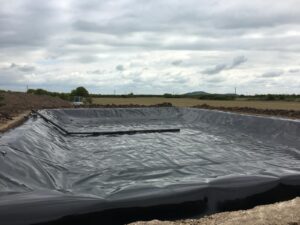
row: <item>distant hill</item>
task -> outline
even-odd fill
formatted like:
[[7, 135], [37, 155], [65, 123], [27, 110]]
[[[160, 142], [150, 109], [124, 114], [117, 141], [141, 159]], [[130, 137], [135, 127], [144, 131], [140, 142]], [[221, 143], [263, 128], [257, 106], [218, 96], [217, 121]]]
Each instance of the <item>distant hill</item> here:
[[183, 95], [194, 96], [205, 95], [209, 95], [209, 93], [202, 91], [193, 91], [195, 92], [191, 92], [183, 94]]

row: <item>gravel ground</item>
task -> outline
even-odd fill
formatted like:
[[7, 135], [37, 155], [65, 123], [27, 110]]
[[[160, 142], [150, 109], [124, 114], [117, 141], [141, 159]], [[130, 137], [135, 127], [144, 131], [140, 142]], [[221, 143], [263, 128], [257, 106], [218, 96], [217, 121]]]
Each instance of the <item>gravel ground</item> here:
[[239, 224], [248, 225], [296, 225], [300, 224], [300, 196], [292, 200], [263, 206], [258, 206], [252, 209], [229, 212], [218, 213], [213, 215], [204, 217], [200, 219], [191, 219], [176, 221], [160, 221], [156, 220], [145, 222], [142, 221], [129, 224], [131, 225], [188, 225], [186, 224], [193, 225], [241, 225]]

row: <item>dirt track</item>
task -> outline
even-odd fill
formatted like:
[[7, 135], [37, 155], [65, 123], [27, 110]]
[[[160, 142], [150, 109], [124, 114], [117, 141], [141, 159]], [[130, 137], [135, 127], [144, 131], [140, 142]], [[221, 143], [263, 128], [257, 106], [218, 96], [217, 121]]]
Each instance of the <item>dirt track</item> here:
[[227, 212], [219, 213], [199, 219], [192, 219], [176, 221], [161, 221], [155, 220], [147, 222], [136, 222], [129, 225], [242, 225], [296, 225], [300, 224], [300, 197], [299, 197], [292, 200], [274, 204], [262, 206], [258, 206], [252, 209], [248, 210], [243, 210], [231, 212]]

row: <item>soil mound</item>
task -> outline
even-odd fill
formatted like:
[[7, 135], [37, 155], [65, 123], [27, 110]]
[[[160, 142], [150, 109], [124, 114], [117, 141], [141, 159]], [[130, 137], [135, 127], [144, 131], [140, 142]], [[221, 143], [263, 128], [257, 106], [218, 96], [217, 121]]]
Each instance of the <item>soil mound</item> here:
[[0, 105], [0, 123], [4, 123], [9, 120], [12, 120], [13, 117], [25, 111], [31, 110], [32, 109], [55, 108], [68, 108], [73, 106], [69, 103], [69, 102], [56, 97], [46, 96], [42, 96], [17, 92], [5, 92], [0, 94], [2, 98]]

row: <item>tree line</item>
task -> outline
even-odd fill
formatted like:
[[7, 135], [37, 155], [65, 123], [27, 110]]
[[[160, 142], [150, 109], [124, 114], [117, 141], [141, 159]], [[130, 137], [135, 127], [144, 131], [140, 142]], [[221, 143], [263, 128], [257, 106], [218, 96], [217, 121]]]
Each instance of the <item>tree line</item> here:
[[77, 88], [72, 90], [70, 93], [58, 92], [52, 92], [42, 89], [28, 89], [27, 92], [29, 94], [42, 95], [46, 95], [54, 97], [58, 97], [64, 100], [71, 101], [73, 101], [75, 97], [80, 96], [78, 97], [82, 97], [88, 100], [89, 100], [90, 96], [90, 95], [87, 89], [83, 87], [77, 87]]
[[208, 93], [196, 95], [181, 94], [173, 94], [167, 93], [160, 95], [151, 95], [143, 94], [145, 95], [131, 93], [127, 94], [116, 95], [98, 94], [90, 94], [87, 89], [81, 86], [74, 89], [69, 93], [59, 92], [52, 92], [42, 89], [28, 89], [27, 93], [31, 94], [42, 95], [48, 95], [54, 97], [58, 97], [65, 100], [73, 101], [75, 96], [79, 96], [85, 99], [90, 103], [92, 98], [104, 98], [108, 97], [113, 98], [126, 98], [149, 97], [154, 97], [175, 98], [194, 98], [202, 100], [248, 100], [271, 101], [300, 101], [300, 95], [294, 94], [266, 94], [248, 95], [226, 94], [210, 94]]

